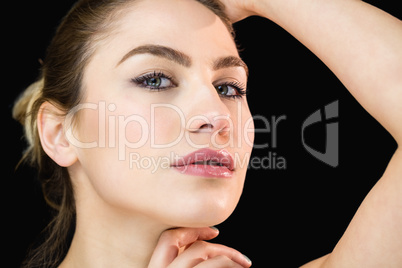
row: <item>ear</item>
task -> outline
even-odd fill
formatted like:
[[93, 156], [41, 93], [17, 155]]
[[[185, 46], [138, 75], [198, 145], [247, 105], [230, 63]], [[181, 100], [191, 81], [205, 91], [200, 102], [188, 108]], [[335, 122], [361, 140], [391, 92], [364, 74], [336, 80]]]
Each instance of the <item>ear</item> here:
[[46, 102], [42, 104], [38, 114], [37, 121], [37, 126], [40, 139], [42, 147], [47, 155], [52, 159], [59, 165], [63, 167], [67, 167], [72, 165], [78, 160], [76, 152], [74, 146], [70, 144], [64, 133], [64, 129], [65, 117], [63, 112], [49, 102]]

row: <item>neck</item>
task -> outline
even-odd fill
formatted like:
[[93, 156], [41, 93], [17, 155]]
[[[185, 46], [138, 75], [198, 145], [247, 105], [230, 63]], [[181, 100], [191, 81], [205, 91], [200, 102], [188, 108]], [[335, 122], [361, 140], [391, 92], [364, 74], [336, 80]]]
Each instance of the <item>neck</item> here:
[[158, 239], [163, 230], [156, 228], [151, 228], [152, 224], [136, 224], [132, 221], [127, 221], [126, 224], [118, 224], [108, 227], [105, 225], [100, 228], [91, 224], [94, 228], [84, 228], [77, 225], [77, 229], [67, 256], [66, 261], [70, 260], [78, 267], [115, 267], [117, 263], [119, 267], [136, 267], [140, 268], [147, 267], [150, 259], [158, 241]]
[[143, 215], [134, 215], [125, 211], [120, 210], [99, 200], [99, 197], [91, 196], [81, 200], [76, 199], [77, 209], [77, 220], [76, 229], [72, 243], [65, 259], [60, 266], [60, 268], [78, 267], [96, 268], [103, 267], [135, 267], [142, 268], [147, 267], [160, 236], [163, 231], [171, 227], [159, 223]]

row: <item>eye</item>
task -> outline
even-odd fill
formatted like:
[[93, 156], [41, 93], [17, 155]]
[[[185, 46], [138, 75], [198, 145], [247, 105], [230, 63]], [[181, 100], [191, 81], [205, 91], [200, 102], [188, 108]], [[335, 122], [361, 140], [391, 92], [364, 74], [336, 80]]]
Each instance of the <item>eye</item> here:
[[156, 77], [151, 77], [153, 78], [148, 78], [143, 82], [145, 82], [147, 86], [154, 87], [160, 87], [162, 85], [163, 79], [164, 79], [166, 78]]
[[237, 82], [228, 82], [226, 83], [220, 84], [215, 86], [215, 88], [218, 94], [223, 97], [236, 98], [240, 98], [246, 94], [246, 90], [244, 86], [241, 83]]
[[139, 86], [142, 87], [148, 88], [152, 90], [158, 90], [158, 91], [170, 88], [175, 86], [177, 85], [173, 82], [173, 78], [167, 75], [166, 75], [162, 72], [158, 72], [154, 71], [153, 73], [143, 75], [139, 77], [135, 78], [132, 79], [132, 83], [133, 82]]
[[232, 87], [228, 85], [220, 85], [216, 87], [216, 91], [217, 89], [218, 94], [227, 96], [230, 95], [228, 96], [236, 95], [236, 90]]

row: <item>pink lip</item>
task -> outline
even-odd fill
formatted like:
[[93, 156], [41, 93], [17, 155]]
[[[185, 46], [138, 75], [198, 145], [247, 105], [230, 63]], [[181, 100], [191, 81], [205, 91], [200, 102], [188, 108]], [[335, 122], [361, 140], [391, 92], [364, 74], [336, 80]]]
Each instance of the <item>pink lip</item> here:
[[234, 167], [234, 162], [232, 157], [228, 151], [224, 150], [219, 150], [217, 151], [209, 149], [202, 149], [191, 153], [175, 161], [171, 166], [183, 174], [212, 178], [228, 178], [233, 175]]

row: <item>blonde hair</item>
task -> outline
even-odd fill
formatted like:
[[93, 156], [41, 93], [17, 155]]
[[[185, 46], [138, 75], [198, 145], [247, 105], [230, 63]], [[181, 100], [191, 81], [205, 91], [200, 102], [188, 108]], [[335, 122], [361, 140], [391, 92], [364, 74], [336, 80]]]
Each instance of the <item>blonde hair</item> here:
[[[30, 111], [32, 107], [34, 102], [40, 97], [43, 86], [43, 79], [42, 79], [30, 85], [23, 93], [19, 98], [15, 104], [13, 108], [12, 114], [13, 118], [20, 122], [24, 126], [30, 125], [31, 117]], [[24, 134], [28, 144], [27, 151], [32, 151], [34, 146], [35, 134], [30, 127], [24, 127], [25, 132]], [[36, 128], [36, 120], [35, 124], [34, 128]]]
[[[88, 63], [94, 51], [95, 43], [105, 37], [112, 27], [115, 19], [124, 8], [136, 0], [79, 0], [66, 15], [59, 26], [49, 46], [43, 63], [40, 79], [27, 88], [16, 102], [13, 111], [13, 117], [23, 125], [28, 146], [22, 159], [38, 168], [38, 177], [41, 183], [45, 199], [50, 206], [55, 209], [56, 215], [46, 230], [47, 237], [40, 247], [32, 251], [24, 264], [25, 267], [57, 267], [65, 256], [71, 242], [67, 235], [74, 232], [75, 224], [75, 205], [73, 188], [67, 168], [59, 166], [50, 158], [46, 154], [42, 148], [38, 132], [36, 120], [42, 104], [47, 101], [66, 114], [79, 103], [82, 96], [82, 79], [85, 67]], [[229, 32], [233, 34], [233, 29], [230, 21], [224, 12], [224, 6], [217, 0], [196, 0], [216, 14], [228, 28]]]

